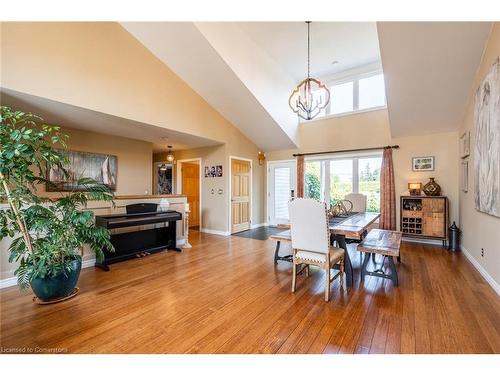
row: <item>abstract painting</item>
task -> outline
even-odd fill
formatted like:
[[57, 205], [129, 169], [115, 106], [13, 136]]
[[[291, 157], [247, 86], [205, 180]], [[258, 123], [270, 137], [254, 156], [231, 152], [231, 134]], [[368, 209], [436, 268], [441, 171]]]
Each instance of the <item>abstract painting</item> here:
[[91, 178], [107, 186], [114, 191], [116, 190], [117, 172], [117, 157], [113, 155], [91, 153], [76, 151], [64, 151], [70, 163], [66, 167], [67, 174], [57, 167], [49, 166], [47, 173], [47, 178], [50, 183], [46, 183], [46, 191], [56, 192], [57, 191], [85, 191], [85, 186], [78, 185], [78, 180], [82, 178]]
[[478, 88], [475, 97], [474, 117], [476, 138], [474, 152], [474, 188], [475, 208], [480, 211], [491, 215], [500, 217], [500, 63], [498, 58]]

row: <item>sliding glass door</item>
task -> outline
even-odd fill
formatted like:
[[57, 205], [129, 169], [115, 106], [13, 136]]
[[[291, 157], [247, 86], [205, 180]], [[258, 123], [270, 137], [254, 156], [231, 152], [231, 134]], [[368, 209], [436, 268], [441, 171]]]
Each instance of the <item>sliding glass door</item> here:
[[324, 201], [331, 205], [344, 198], [350, 192], [361, 193], [367, 196], [367, 211], [372, 212], [379, 212], [380, 208], [380, 172], [382, 157], [380, 154], [363, 156], [321, 159], [306, 159], [305, 166], [305, 196]]

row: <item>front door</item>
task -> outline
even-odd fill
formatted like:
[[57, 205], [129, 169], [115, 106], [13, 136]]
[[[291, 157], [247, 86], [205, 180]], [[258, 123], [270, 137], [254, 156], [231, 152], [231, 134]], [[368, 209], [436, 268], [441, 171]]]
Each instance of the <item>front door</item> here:
[[199, 216], [200, 208], [200, 189], [199, 191], [200, 179], [199, 171], [200, 166], [196, 163], [182, 162], [181, 166], [182, 170], [182, 194], [186, 195], [190, 208], [189, 222], [189, 226], [198, 226], [200, 220]]
[[250, 161], [235, 159], [231, 159], [231, 215], [232, 219], [231, 228], [231, 233], [234, 233], [250, 229], [251, 223], [251, 208], [250, 204], [251, 198], [251, 188], [250, 184], [251, 168]]
[[268, 215], [269, 225], [275, 225], [289, 223], [288, 203], [294, 194], [296, 195], [296, 161], [286, 161], [282, 162], [270, 163], [268, 173], [269, 184], [268, 193]]

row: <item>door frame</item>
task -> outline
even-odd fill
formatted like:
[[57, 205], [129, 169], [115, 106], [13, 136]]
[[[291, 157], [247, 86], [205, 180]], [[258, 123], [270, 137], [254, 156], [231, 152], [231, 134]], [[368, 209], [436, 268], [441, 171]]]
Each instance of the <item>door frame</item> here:
[[[270, 171], [271, 165], [280, 163], [289, 162], [295, 162], [295, 167], [297, 163], [297, 158], [292, 159], [278, 160], [266, 161], [266, 206], [265, 204], [266, 211], [267, 225], [269, 226], [271, 225], [270, 220]], [[296, 180], [296, 175], [295, 178]], [[296, 195], [296, 190], [295, 193]]]
[[189, 163], [197, 162], [199, 166], [199, 227], [201, 232], [202, 226], [202, 197], [203, 193], [202, 186], [202, 158], [200, 157], [198, 158], [182, 159], [176, 161], [176, 190], [177, 194], [182, 194], [182, 163]]
[[253, 202], [253, 190], [252, 186], [253, 176], [253, 160], [248, 158], [230, 155], [229, 160], [228, 193], [228, 219], [229, 217], [228, 226], [228, 232], [230, 236], [232, 233], [232, 206], [231, 202], [232, 196], [232, 160], [238, 160], [245, 161], [250, 163], [250, 171], [249, 194], [249, 211], [250, 229], [252, 229], [253, 223], [252, 224]]

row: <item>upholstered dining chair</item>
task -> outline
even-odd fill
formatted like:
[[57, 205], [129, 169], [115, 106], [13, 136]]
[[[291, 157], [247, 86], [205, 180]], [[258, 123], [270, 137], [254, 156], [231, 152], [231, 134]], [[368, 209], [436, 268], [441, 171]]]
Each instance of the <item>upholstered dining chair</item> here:
[[[330, 283], [338, 277], [340, 277], [340, 284], [343, 289], [344, 269], [344, 250], [330, 245], [326, 204], [312, 199], [297, 198], [289, 203], [289, 213], [291, 228], [291, 240], [293, 251], [293, 263], [292, 292], [295, 292], [296, 288], [297, 267], [300, 266], [306, 270], [306, 276], [309, 276], [309, 265], [317, 266], [324, 269], [326, 273], [325, 297], [325, 301], [329, 301], [330, 291]], [[340, 270], [331, 278], [331, 269], [338, 263]]]
[[355, 212], [366, 212], [367, 203], [367, 199], [366, 195], [359, 193], [350, 193], [346, 195], [345, 195], [344, 199], [347, 200], [351, 201], [353, 205], [352, 211]]

